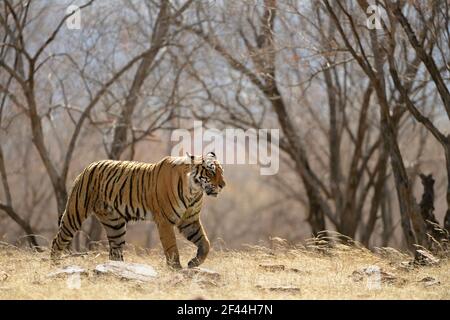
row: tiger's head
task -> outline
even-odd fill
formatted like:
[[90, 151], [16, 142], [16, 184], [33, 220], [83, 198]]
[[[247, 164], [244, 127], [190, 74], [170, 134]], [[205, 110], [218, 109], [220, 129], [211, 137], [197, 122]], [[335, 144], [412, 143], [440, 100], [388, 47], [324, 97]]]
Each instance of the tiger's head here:
[[201, 188], [207, 195], [211, 196], [216, 197], [225, 186], [224, 176], [223, 175], [224, 171], [221, 165], [216, 156], [213, 152], [209, 152], [206, 156], [195, 156], [187, 154], [190, 159], [191, 165], [192, 167], [190, 175], [193, 183]]

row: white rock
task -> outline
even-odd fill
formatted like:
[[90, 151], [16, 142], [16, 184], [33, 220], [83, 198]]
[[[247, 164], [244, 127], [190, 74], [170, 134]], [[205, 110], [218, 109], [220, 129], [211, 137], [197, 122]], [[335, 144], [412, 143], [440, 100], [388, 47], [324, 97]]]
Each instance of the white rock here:
[[112, 274], [122, 278], [132, 280], [147, 281], [151, 281], [157, 277], [157, 273], [154, 268], [148, 265], [143, 264], [133, 263], [118, 261], [110, 261], [96, 266], [94, 271], [98, 274]]

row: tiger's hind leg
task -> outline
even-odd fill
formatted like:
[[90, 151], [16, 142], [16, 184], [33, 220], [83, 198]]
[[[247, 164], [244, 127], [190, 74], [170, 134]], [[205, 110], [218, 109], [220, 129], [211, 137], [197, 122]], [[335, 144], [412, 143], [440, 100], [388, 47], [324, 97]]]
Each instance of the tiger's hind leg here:
[[109, 259], [116, 261], [123, 261], [123, 247], [125, 243], [126, 229], [126, 222], [124, 218], [118, 215], [114, 215], [113, 213], [100, 212], [99, 213], [97, 209], [96, 215], [99, 219], [105, 229], [109, 244]]
[[51, 252], [50, 255], [51, 259], [54, 259], [60, 256], [60, 255], [69, 245], [77, 231], [80, 230], [82, 224], [86, 217], [84, 214], [79, 214], [78, 212], [72, 211], [66, 209], [61, 219], [58, 232], [52, 242]]

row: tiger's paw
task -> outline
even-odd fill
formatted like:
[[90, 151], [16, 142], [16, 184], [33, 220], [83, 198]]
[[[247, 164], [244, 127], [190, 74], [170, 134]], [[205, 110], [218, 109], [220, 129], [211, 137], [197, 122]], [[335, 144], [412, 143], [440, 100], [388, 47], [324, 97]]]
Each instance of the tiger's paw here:
[[188, 266], [188, 268], [193, 268], [198, 267], [201, 263], [199, 259], [197, 258], [193, 258], [193, 259], [189, 261]]
[[181, 263], [179, 262], [167, 262], [168, 267], [172, 269], [178, 271], [176, 270], [181, 270], [182, 268]]
[[123, 255], [121, 251], [111, 251], [109, 256], [109, 260], [114, 261], [121, 261], [123, 262], [124, 260]]
[[63, 255], [64, 252], [65, 254], [67, 250], [60, 250], [54, 247], [52, 247], [50, 251], [50, 261], [55, 262], [62, 259]]
[[179, 265], [174, 265], [168, 266], [175, 271], [183, 270], [182, 269], [182, 268], [181, 264], [177, 264]]

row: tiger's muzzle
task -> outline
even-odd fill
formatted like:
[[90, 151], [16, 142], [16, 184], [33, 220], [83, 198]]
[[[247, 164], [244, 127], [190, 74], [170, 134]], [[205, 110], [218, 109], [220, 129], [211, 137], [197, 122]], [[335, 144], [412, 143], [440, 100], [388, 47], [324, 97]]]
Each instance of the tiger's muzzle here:
[[223, 188], [223, 186], [219, 186], [215, 187], [208, 186], [205, 188], [205, 192], [208, 196], [217, 197], [219, 193], [220, 193]]
[[211, 191], [206, 191], [206, 193], [208, 196], [217, 197], [219, 192]]

